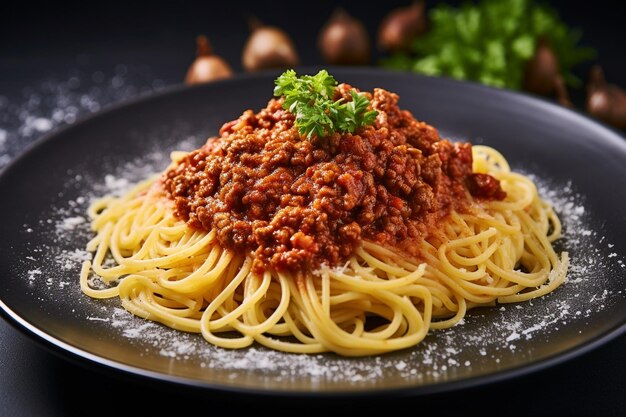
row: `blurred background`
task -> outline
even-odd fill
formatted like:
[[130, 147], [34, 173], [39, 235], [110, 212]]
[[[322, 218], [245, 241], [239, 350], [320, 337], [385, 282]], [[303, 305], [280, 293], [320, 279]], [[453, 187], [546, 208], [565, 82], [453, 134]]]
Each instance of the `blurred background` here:
[[[134, 85], [140, 91], [183, 82], [186, 72], [196, 55], [196, 36], [205, 35], [212, 46], [213, 53], [222, 58], [234, 73], [245, 72], [242, 56], [252, 32], [250, 22], [278, 28], [289, 38], [300, 65], [317, 66], [332, 63], [379, 66], [473, 79], [479, 82], [516, 89], [526, 87], [519, 81], [543, 37], [555, 52], [570, 100], [576, 108], [584, 109], [591, 67], [600, 64], [607, 81], [626, 88], [626, 27], [623, 23], [626, 9], [623, 2], [567, 0], [537, 1], [533, 0], [475, 1], [464, 10], [457, 7], [469, 2], [427, 0], [415, 2], [408, 0], [376, 2], [350, 1], [276, 2], [256, 1], [204, 2], [179, 1], [173, 2], [49, 2], [36, 6], [27, 2], [5, 2], [2, 7], [3, 23], [0, 27], [0, 95], [7, 97], [19, 96], [25, 87], [33, 87], [46, 78], [60, 81], [76, 75], [80, 82], [111, 83], [115, 75]], [[343, 16], [335, 16], [334, 33], [329, 33], [324, 48], [320, 48], [319, 37], [339, 7], [345, 12]], [[553, 87], [534, 84], [530, 90], [555, 99]], [[543, 56], [538, 71], [551, 71], [550, 57]], [[391, 22], [385, 21], [391, 12], [401, 12]], [[397, 52], [399, 38], [405, 40], [406, 47]], [[256, 43], [248, 55], [259, 52], [260, 45]], [[251, 58], [261, 68], [263, 58]], [[270, 36], [270, 42], [282, 43], [281, 39]], [[385, 34], [381, 34], [382, 24], [389, 26]], [[354, 52], [351, 56], [336, 43]]]
[[[2, 21], [0, 28], [0, 169], [39, 136], [109, 105], [187, 81], [199, 82], [270, 67], [321, 66], [336, 64], [389, 68], [464, 79], [494, 86], [524, 91], [572, 108], [622, 132], [626, 131], [626, 47], [625, 4], [611, 0], [584, 1], [580, 0], [473, 0], [469, 1], [389, 0], [382, 2], [345, 1], [284, 2], [256, 1], [203, 2], [182, 0], [170, 2], [112, 0], [105, 2], [3, 2], [0, 6]], [[211, 57], [196, 61], [198, 51]], [[197, 36], [206, 37], [198, 49]]]
[[[475, 82], [524, 91], [584, 113], [624, 134], [626, 73], [626, 5], [614, 0], [491, 1], [477, 0], [462, 8], [465, 2], [425, 0], [421, 5], [408, 0], [379, 2], [314, 0], [310, 2], [230, 1], [226, 2], [156, 1], [121, 2], [116, 0], [104, 2], [72, 1], [37, 3], [25, 2], [2, 2], [0, 32], [0, 170], [32, 143], [45, 134], [113, 104], [187, 82], [189, 70], [197, 59], [197, 36], [204, 35], [212, 47], [200, 46], [206, 55], [211, 48], [213, 57], [204, 69], [194, 68], [195, 82], [262, 69], [262, 64], [312, 66], [319, 67], [334, 63], [387, 68], [468, 79]], [[623, 383], [617, 384], [624, 372], [624, 362], [605, 363], [604, 357], [623, 357], [624, 336], [585, 356], [586, 360], [565, 364], [535, 375], [450, 396], [439, 395], [403, 405], [420, 406], [447, 404], [447, 411], [484, 412], [481, 400], [492, 401], [495, 408], [508, 409], [510, 393], [532, 390], [536, 400], [519, 404], [507, 414], [544, 415], [560, 409], [566, 415], [593, 410], [603, 415], [619, 415], [625, 405]], [[103, 378], [39, 350], [23, 336], [0, 319], [0, 404], [10, 416], [30, 408], [32, 415], [58, 415], [50, 404], [64, 404], [79, 410], [74, 395], [88, 395], [92, 390], [108, 392], [113, 384], [124, 389], [150, 389], [141, 382]], [[269, 26], [269, 53], [265, 41], [248, 46], [254, 25], [258, 31]], [[201, 393], [177, 393], [183, 397], [210, 407], [213, 398]], [[70, 382], [84, 380], [84, 374], [93, 379], [93, 388]], [[240, 398], [221, 398], [229, 406], [238, 407]], [[595, 114], [590, 114], [590, 92], [598, 94], [593, 102]], [[338, 7], [345, 13], [334, 14], [333, 33], [327, 26]], [[172, 387], [160, 387], [156, 395], [171, 393]], [[381, 24], [390, 25], [382, 43]], [[532, 80], [528, 76], [530, 63], [535, 62]], [[320, 48], [321, 32], [329, 36]], [[399, 33], [404, 45], [392, 42]], [[398, 13], [390, 22], [386, 20], [391, 12]], [[342, 410], [353, 410], [347, 402]], [[42, 378], [41, 369], [50, 373]]]

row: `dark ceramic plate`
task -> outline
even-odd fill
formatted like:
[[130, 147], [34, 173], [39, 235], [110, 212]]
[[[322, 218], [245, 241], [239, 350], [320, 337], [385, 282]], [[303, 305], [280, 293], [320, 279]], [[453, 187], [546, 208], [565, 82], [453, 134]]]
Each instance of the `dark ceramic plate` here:
[[621, 334], [626, 327], [626, 210], [626, 186], [626, 141], [616, 133], [579, 114], [532, 97], [466, 83], [366, 69], [332, 69], [337, 79], [367, 90], [380, 87], [399, 93], [401, 107], [410, 110], [416, 117], [438, 127], [445, 137], [490, 145], [502, 151], [514, 169], [534, 177], [542, 195], [553, 203], [564, 224], [564, 236], [557, 249], [568, 251], [573, 262], [567, 283], [551, 294], [531, 302], [472, 311], [460, 326], [430, 333], [423, 343], [413, 349], [377, 357], [350, 359], [329, 355], [295, 355], [273, 352], [257, 347], [236, 351], [212, 348], [198, 335], [183, 334], [131, 316], [115, 300], [97, 301], [83, 295], [78, 286], [78, 272], [90, 234], [84, 211], [90, 199], [132, 183], [166, 167], [170, 150], [197, 148], [207, 136], [215, 134], [223, 122], [234, 119], [247, 109], [259, 110], [270, 98], [276, 73], [242, 77], [193, 88], [178, 88], [105, 111], [43, 139], [0, 174], [0, 279], [0, 306], [9, 320], [47, 346], [74, 359], [116, 371], [205, 388], [276, 394], [350, 394], [402, 392], [421, 393], [454, 389], [517, 376], [575, 357]]

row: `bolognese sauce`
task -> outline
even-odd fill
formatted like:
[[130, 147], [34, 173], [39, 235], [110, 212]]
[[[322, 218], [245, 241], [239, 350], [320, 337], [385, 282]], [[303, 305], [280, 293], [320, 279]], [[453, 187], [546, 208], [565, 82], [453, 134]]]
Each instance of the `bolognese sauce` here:
[[[270, 100], [266, 107], [256, 113], [248, 109], [237, 119], [223, 125], [218, 136], [209, 138], [203, 147], [190, 153], [164, 174], [163, 187], [174, 203], [176, 216], [186, 221], [190, 227], [205, 231], [216, 230], [220, 244], [236, 251], [254, 252], [256, 272], [269, 268], [294, 271], [318, 268], [322, 264], [337, 265], [349, 257], [363, 239], [400, 249], [410, 254], [417, 251], [417, 244], [452, 210], [465, 211], [471, 198], [501, 200], [506, 196], [498, 180], [488, 174], [472, 173], [472, 148], [470, 143], [453, 143], [440, 137], [435, 128], [414, 118], [411, 113], [398, 107], [398, 95], [382, 89], [374, 89], [373, 93], [365, 93], [377, 114], [374, 124], [360, 128], [354, 133], [334, 133], [325, 137], [303, 137], [294, 125], [295, 116], [282, 107], [282, 98]], [[336, 90], [336, 97], [349, 101], [351, 86], [341, 83]]]

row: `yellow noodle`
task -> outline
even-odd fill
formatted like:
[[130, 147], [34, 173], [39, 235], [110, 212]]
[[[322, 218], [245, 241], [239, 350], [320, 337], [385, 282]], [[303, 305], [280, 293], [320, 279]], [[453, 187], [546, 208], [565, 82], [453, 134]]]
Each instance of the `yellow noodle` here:
[[[92, 298], [120, 298], [124, 308], [136, 315], [182, 331], [199, 333], [210, 343], [226, 348], [244, 348], [255, 343], [284, 352], [315, 353], [330, 351], [347, 356], [364, 356], [408, 348], [419, 344], [431, 330], [448, 328], [459, 323], [471, 308], [528, 300], [551, 292], [564, 282], [568, 267], [568, 253], [557, 254], [551, 245], [561, 235], [561, 223], [552, 208], [538, 196], [536, 187], [528, 177], [511, 172], [505, 158], [494, 149], [484, 146], [473, 146], [474, 170], [492, 175], [500, 181], [508, 197], [503, 201], [473, 202], [467, 213], [452, 212], [432, 235], [421, 242], [418, 260], [365, 240], [342, 267], [321, 266], [318, 271], [294, 273], [268, 270], [260, 276], [252, 273], [252, 254], [237, 254], [220, 246], [214, 230], [208, 233], [191, 229], [174, 216], [169, 202], [154, 185], [156, 178], [145, 181], [120, 198], [107, 197], [93, 203], [89, 210], [95, 236], [86, 247], [94, 253], [93, 260], [84, 262], [80, 276], [81, 290]], [[174, 153], [171, 160], [179, 159], [182, 154]]]

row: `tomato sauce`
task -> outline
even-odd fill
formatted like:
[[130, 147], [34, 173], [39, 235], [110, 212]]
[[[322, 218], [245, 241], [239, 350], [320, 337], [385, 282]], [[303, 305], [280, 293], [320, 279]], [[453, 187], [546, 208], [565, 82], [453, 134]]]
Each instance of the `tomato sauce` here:
[[[374, 124], [361, 128], [353, 134], [336, 133], [327, 137], [303, 138], [294, 126], [295, 116], [282, 108], [282, 99], [272, 99], [258, 114], [248, 109], [237, 119], [223, 125], [218, 136], [209, 138], [203, 147], [188, 154], [177, 165], [166, 172], [163, 181], [165, 192], [174, 202], [176, 216], [187, 222], [190, 227], [207, 231], [216, 229], [219, 241], [224, 247], [254, 253], [255, 271], [260, 272], [267, 268], [296, 271], [318, 268], [321, 264], [337, 265], [346, 260], [363, 239], [409, 251], [452, 209], [464, 211], [472, 198], [502, 199], [506, 196], [498, 181], [490, 175], [473, 173], [471, 143], [451, 143], [441, 138], [435, 128], [414, 118], [411, 113], [398, 107], [398, 95], [382, 89], [374, 89], [373, 93], [366, 93], [378, 115]], [[350, 85], [342, 84], [337, 87], [338, 94], [349, 100]]]

